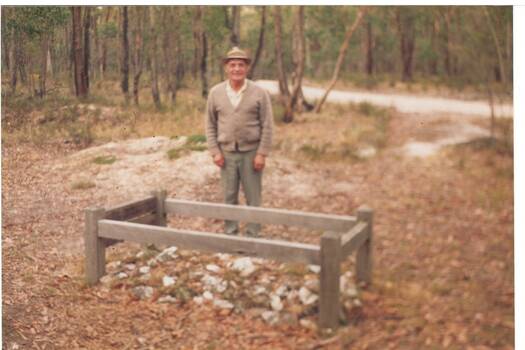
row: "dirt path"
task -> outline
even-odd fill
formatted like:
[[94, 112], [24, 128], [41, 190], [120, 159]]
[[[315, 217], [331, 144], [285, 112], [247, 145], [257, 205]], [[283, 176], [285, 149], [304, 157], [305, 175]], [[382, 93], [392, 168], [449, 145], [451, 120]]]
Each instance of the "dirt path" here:
[[[392, 107], [403, 113], [434, 114], [470, 115], [485, 117], [490, 117], [491, 113], [489, 105], [486, 101], [469, 101], [447, 98], [427, 97], [403, 94], [389, 94], [370, 92], [332, 90], [327, 98], [327, 102], [348, 103], [357, 103], [366, 102], [383, 107]], [[303, 92], [306, 98], [313, 100], [318, 99], [324, 94], [324, 89], [312, 87], [303, 86]], [[496, 116], [507, 117], [513, 116], [513, 106], [508, 104], [497, 104], [495, 107]], [[258, 80], [256, 84], [268, 90], [272, 94], [278, 94], [278, 84], [276, 81], [264, 80]]]

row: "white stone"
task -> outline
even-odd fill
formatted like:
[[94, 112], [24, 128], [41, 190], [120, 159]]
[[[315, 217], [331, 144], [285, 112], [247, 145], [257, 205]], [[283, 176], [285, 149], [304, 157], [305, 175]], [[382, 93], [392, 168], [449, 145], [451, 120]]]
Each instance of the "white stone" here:
[[139, 268], [139, 273], [142, 274], [146, 274], [150, 272], [150, 267], [148, 266], [143, 266]]
[[279, 320], [279, 316], [277, 312], [267, 310], [262, 313], [261, 316], [263, 319], [263, 320], [272, 325], [277, 323]]
[[315, 330], [317, 329], [317, 325], [312, 321], [307, 319], [301, 319], [299, 322], [299, 324], [303, 327], [311, 330]]
[[285, 296], [288, 292], [288, 287], [285, 285], [281, 285], [276, 289], [275, 294], [279, 296], [280, 297]]
[[171, 246], [162, 251], [161, 253], [157, 255], [156, 260], [160, 262], [163, 262], [172, 259], [176, 257], [176, 252], [178, 248], [175, 246]]
[[198, 296], [197, 296], [193, 298], [193, 301], [197, 304], [202, 304], [204, 300], [202, 297]]
[[104, 276], [100, 279], [100, 282], [103, 284], [108, 284], [113, 280], [113, 276], [109, 275], [106, 275]]
[[217, 257], [222, 261], [230, 260], [231, 259], [231, 255], [226, 253], [218, 253], [216, 254], [213, 255]]
[[140, 281], [145, 282], [150, 280], [151, 276], [150, 272], [145, 274], [140, 276], [139, 279]]
[[139, 259], [143, 257], [145, 254], [143, 251], [139, 251], [136, 255], [136, 258], [140, 258]]
[[308, 265], [308, 270], [313, 273], [319, 273], [321, 269], [319, 265]]
[[159, 303], [176, 303], [177, 301], [178, 300], [170, 295], [160, 297], [157, 301]]
[[202, 295], [203, 298], [207, 300], [212, 300], [213, 298], [213, 294], [211, 292], [207, 291], [205, 291]]
[[115, 276], [119, 279], [123, 279], [128, 277], [128, 274], [124, 272], [120, 272]]
[[137, 286], [132, 289], [132, 293], [137, 297], [140, 299], [148, 299], [152, 296], [154, 291], [152, 287], [148, 286]]
[[106, 266], [108, 270], [113, 270], [119, 268], [121, 265], [121, 261], [115, 261], [108, 263]]
[[317, 295], [312, 293], [312, 292], [305, 287], [301, 287], [301, 289], [299, 291], [299, 298], [301, 302], [305, 305], [310, 305], [316, 302], [318, 298], [318, 296]]
[[127, 264], [124, 266], [127, 270], [132, 271], [136, 268], [136, 265], [134, 264]]
[[175, 283], [175, 278], [174, 278], [170, 276], [163, 276], [162, 282], [164, 287], [168, 287], [174, 285]]
[[220, 271], [221, 269], [220, 267], [214, 264], [209, 264], [207, 265], [206, 266], [206, 270], [211, 271], [209, 272], [214, 272], [216, 273]]
[[275, 295], [271, 295], [271, 306], [274, 311], [280, 311], [283, 309], [283, 305], [281, 300], [279, 296]]
[[305, 281], [304, 285], [307, 289], [311, 291], [311, 292], [318, 293], [320, 289], [320, 284], [319, 279], [312, 279]]
[[215, 307], [221, 308], [224, 309], [231, 309], [235, 306], [233, 304], [226, 300], [220, 299], [215, 299], [213, 303]]
[[288, 294], [286, 298], [287, 298], [288, 301], [292, 301], [297, 298], [298, 298], [299, 294], [300, 293], [296, 290], [291, 290]]
[[377, 153], [377, 149], [371, 146], [367, 146], [369, 147], [365, 147], [358, 149], [356, 153], [359, 158], [369, 158], [375, 156]]
[[254, 295], [265, 294], [267, 291], [265, 287], [260, 285], [256, 285], [254, 289]]
[[256, 269], [250, 257], [241, 257], [243, 258], [239, 258], [235, 259], [231, 265], [232, 270], [240, 271], [240, 275], [243, 277], [247, 277], [253, 273]]

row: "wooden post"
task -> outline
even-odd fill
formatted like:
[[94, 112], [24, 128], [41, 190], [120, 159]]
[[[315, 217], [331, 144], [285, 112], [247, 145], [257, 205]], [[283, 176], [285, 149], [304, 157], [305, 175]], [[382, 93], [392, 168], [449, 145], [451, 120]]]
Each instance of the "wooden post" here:
[[358, 221], [362, 221], [367, 222], [368, 226], [367, 230], [368, 232], [368, 237], [366, 241], [358, 248], [356, 258], [356, 276], [358, 282], [363, 282], [369, 285], [372, 281], [372, 259], [373, 237], [373, 210], [366, 206], [362, 206], [357, 210], [357, 215]]
[[85, 232], [84, 236], [85, 248], [85, 264], [86, 282], [90, 285], [96, 284], [100, 278], [105, 274], [105, 247], [104, 240], [98, 237], [98, 221], [105, 218], [105, 209], [101, 208], [89, 208], [85, 210]]
[[167, 214], [165, 206], [165, 202], [167, 195], [167, 191], [165, 190], [155, 190], [150, 193], [157, 198], [157, 204], [156, 209], [157, 221], [156, 225], [161, 226], [167, 226]]
[[321, 264], [320, 283], [319, 322], [320, 329], [328, 329], [337, 330], [339, 322], [340, 304], [339, 298], [340, 282], [341, 246], [341, 234], [334, 232], [325, 232], [321, 238], [320, 259]]

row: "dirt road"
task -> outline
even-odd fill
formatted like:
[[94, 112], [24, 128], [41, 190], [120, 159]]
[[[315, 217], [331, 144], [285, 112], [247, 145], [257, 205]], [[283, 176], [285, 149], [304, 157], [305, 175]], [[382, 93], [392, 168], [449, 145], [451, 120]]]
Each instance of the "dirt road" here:
[[[384, 107], [393, 107], [403, 113], [419, 113], [423, 114], [444, 113], [463, 115], [473, 115], [485, 117], [490, 117], [491, 114], [489, 104], [485, 101], [480, 100], [476, 101], [469, 101], [457, 99], [430, 97], [425, 97], [413, 95], [399, 94], [388, 94], [382, 93], [332, 90], [328, 96], [327, 102], [352, 103], [368, 102], [372, 104]], [[303, 86], [303, 92], [306, 98], [311, 100], [320, 99], [325, 89]], [[498, 117], [512, 117], [513, 113], [513, 106], [509, 104], [495, 105], [495, 112]], [[267, 90], [272, 94], [278, 94], [278, 85], [276, 81], [264, 80], [258, 80], [256, 83]]]

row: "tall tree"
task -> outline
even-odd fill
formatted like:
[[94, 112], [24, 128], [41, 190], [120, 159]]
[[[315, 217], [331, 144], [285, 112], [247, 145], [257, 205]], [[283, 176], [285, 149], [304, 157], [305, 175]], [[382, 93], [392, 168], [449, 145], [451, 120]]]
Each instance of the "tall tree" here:
[[276, 65], [278, 77], [280, 96], [282, 103], [286, 108], [287, 101], [290, 95], [286, 74], [284, 67], [283, 57], [282, 38], [282, 27], [281, 6], [274, 6], [274, 19], [275, 41], [275, 49]]
[[506, 84], [505, 61], [504, 63], [501, 45], [499, 40], [493, 23], [489, 12], [488, 11], [486, 6], [483, 6], [483, 11], [486, 18], [489, 29], [493, 40], [497, 55], [498, 60], [499, 74], [496, 75], [501, 80], [503, 84]]
[[317, 103], [315, 107], [315, 112], [320, 113], [322, 107], [328, 95], [335, 85], [339, 77], [340, 70], [347, 50], [349, 46], [350, 40], [353, 34], [358, 27], [362, 19], [367, 12], [367, 8], [365, 7], [359, 9], [359, 10], [352, 26], [347, 29], [343, 42], [339, 50], [339, 53], [334, 70], [331, 81], [329, 82], [328, 86], [320, 100]]
[[151, 82], [151, 88], [153, 100], [155, 105], [157, 109], [161, 109], [161, 104], [159, 88], [158, 79], [158, 68], [159, 70], [158, 61], [158, 39], [156, 21], [156, 8], [154, 7], [149, 8], [150, 20], [150, 35], [151, 41], [150, 60]]
[[87, 6], [84, 9], [84, 27], [83, 31], [84, 37], [84, 49], [83, 47], [84, 60], [83, 65], [84, 63], [84, 75], [85, 83], [88, 89], [89, 89], [90, 53], [90, 37], [91, 15], [91, 7]]
[[232, 47], [235, 46], [239, 46], [240, 44], [240, 24], [241, 6], [233, 6], [231, 7], [232, 11], [232, 15], [230, 23], [230, 43]]
[[374, 68], [373, 46], [374, 44], [372, 24], [372, 20], [369, 15], [367, 19], [366, 26], [366, 59], [365, 70], [367, 74], [367, 75], [371, 76], [373, 74]]
[[133, 96], [135, 105], [139, 106], [139, 92], [140, 78], [142, 74], [143, 69], [144, 51], [144, 35], [145, 9], [141, 7], [134, 7], [135, 13], [135, 24], [133, 28], [133, 48], [134, 46], [132, 62], [134, 74], [133, 75]]
[[402, 66], [402, 81], [408, 81], [412, 80], [413, 72], [413, 61], [415, 45], [415, 15], [411, 8], [403, 8], [397, 7], [395, 15], [399, 35]]
[[255, 56], [249, 73], [248, 72], [248, 77], [249, 79], [253, 79], [253, 78], [257, 64], [259, 61], [264, 45], [264, 40], [266, 21], [266, 6], [261, 6], [261, 21], [257, 47]]
[[75, 93], [77, 97], [87, 97], [89, 88], [87, 83], [84, 58], [85, 59], [84, 49], [82, 45], [82, 7], [76, 6], [71, 8], [72, 14], [72, 47], [74, 54], [74, 71]]
[[126, 103], [130, 102], [129, 101], [129, 49], [128, 26], [128, 7], [124, 6], [122, 9], [122, 28], [121, 37], [122, 41], [121, 46], [121, 88], [124, 95]]

